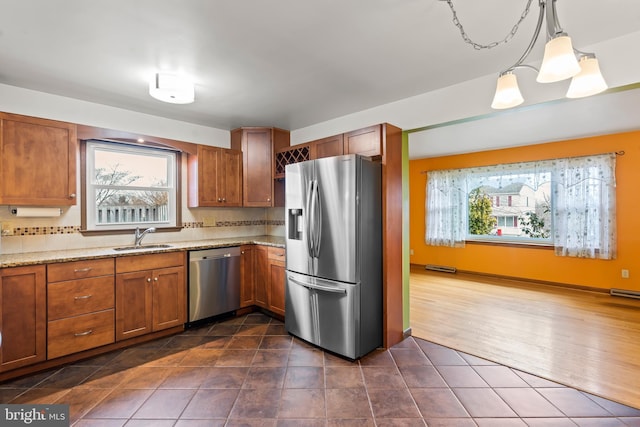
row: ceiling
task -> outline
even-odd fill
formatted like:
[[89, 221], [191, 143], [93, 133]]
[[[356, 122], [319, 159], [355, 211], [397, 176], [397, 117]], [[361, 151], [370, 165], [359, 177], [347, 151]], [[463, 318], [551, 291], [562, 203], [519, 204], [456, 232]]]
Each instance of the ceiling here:
[[[476, 50], [464, 43], [452, 20], [452, 14], [446, 2], [437, 0], [104, 0], [0, 0], [0, 83], [222, 129], [230, 129], [241, 126], [274, 126], [293, 130], [498, 72], [514, 63], [529, 42], [538, 11], [536, 0], [516, 36], [507, 44], [491, 50]], [[586, 46], [638, 31], [640, 27], [640, 2], [635, 0], [560, 0], [557, 6], [559, 19], [577, 45]], [[504, 38], [523, 12], [527, 0], [454, 0], [459, 19], [471, 37], [483, 44]], [[178, 71], [192, 77], [196, 84], [196, 102], [188, 105], [165, 104], [148, 96], [148, 79], [158, 70]], [[542, 46], [531, 55], [532, 60], [541, 59]]]

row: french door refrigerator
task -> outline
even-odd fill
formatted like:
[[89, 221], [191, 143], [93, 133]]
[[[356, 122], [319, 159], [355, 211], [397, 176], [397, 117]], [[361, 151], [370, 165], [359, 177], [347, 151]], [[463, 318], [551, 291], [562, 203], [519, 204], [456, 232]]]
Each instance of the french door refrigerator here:
[[301, 162], [285, 166], [286, 279], [285, 298], [285, 327], [289, 333], [327, 350], [351, 359], [356, 359], [382, 345], [382, 247], [381, 164], [357, 155], [346, 155]]

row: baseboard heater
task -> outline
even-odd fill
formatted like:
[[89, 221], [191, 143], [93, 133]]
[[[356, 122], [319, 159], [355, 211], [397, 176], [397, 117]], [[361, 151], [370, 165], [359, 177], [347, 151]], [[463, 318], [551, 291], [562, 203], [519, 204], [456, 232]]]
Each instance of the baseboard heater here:
[[435, 271], [442, 272], [451, 273], [455, 273], [457, 268], [449, 266], [444, 266], [428, 264], [426, 265], [425, 266], [425, 270]]
[[640, 299], [640, 292], [636, 291], [612, 288], [611, 290], [610, 288], [610, 295], [631, 298]]

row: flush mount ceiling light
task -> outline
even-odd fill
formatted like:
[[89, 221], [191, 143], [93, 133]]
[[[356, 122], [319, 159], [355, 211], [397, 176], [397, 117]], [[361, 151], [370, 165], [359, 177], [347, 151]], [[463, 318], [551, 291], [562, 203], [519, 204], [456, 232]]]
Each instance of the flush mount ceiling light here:
[[[570, 37], [563, 30], [558, 20], [556, 9], [556, 0], [538, 0], [539, 10], [538, 20], [531, 41], [518, 61], [513, 65], [500, 73], [497, 83], [495, 95], [491, 107], [495, 109], [502, 109], [514, 107], [521, 104], [524, 100], [520, 92], [514, 72], [515, 68], [528, 68], [538, 71], [537, 82], [544, 83], [555, 82], [571, 78], [572, 80], [566, 96], [571, 99], [593, 95], [602, 92], [607, 89], [607, 85], [601, 73], [595, 54], [582, 52], [573, 47]], [[485, 45], [478, 44], [471, 40], [460, 23], [453, 5], [452, 0], [442, 0], [447, 2], [453, 13], [453, 22], [459, 30], [464, 40], [476, 49], [490, 49], [511, 40], [518, 30], [521, 23], [529, 13], [532, 0], [528, 0], [524, 11], [508, 35], [502, 40]], [[542, 62], [540, 69], [523, 63], [531, 52], [539, 37], [546, 15], [547, 41]]]
[[149, 94], [156, 99], [164, 102], [178, 104], [186, 104], [194, 102], [195, 92], [193, 83], [187, 78], [183, 76], [170, 73], [160, 72], [154, 74], [149, 83]]

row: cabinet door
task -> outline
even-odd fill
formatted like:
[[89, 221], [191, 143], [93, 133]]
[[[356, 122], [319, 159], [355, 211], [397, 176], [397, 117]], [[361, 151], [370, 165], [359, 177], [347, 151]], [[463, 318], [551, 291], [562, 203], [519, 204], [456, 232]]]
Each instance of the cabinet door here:
[[152, 319], [153, 331], [156, 331], [182, 325], [186, 322], [186, 284], [184, 278], [184, 267], [172, 267], [162, 269], [154, 270], [152, 275], [153, 295], [152, 309], [153, 313]]
[[344, 134], [344, 148], [345, 154], [358, 154], [369, 157], [380, 156], [382, 153], [381, 126], [379, 125], [369, 127]]
[[0, 367], [0, 372], [2, 372], [46, 360], [46, 293], [45, 266], [32, 266], [0, 269]]
[[269, 299], [268, 293], [269, 291], [269, 277], [270, 279], [269, 263], [267, 247], [263, 246], [255, 246], [254, 250], [255, 262], [255, 304], [261, 307], [268, 309]]
[[217, 169], [218, 167], [219, 149], [214, 147], [199, 145], [197, 152], [197, 177], [189, 177], [197, 181], [197, 195], [194, 196], [197, 198], [197, 204], [190, 202], [190, 206], [218, 206], [218, 199], [223, 197], [218, 192], [218, 186], [217, 179], [218, 173]]
[[238, 150], [221, 149], [219, 153], [219, 163], [221, 167], [218, 170], [218, 175], [217, 180], [220, 187], [219, 192], [222, 196], [222, 203], [226, 206], [242, 206], [242, 152]]
[[269, 310], [284, 317], [285, 311], [285, 286], [286, 274], [284, 262], [276, 261], [271, 261], [269, 266], [270, 268], [269, 285], [270, 289], [269, 294]]
[[246, 245], [241, 247], [241, 270], [240, 307], [248, 307], [255, 304], [255, 299], [255, 252], [253, 245]]
[[249, 207], [271, 207], [273, 198], [272, 158], [273, 154], [273, 148], [270, 128], [258, 128], [254, 129], [243, 129], [242, 141], [243, 163], [243, 205]]
[[330, 137], [317, 140], [313, 142], [314, 148], [313, 152], [314, 154], [314, 159], [336, 156], [344, 154], [344, 150], [343, 141], [344, 139], [342, 134]]
[[140, 271], [136, 272], [116, 274], [116, 341], [122, 340], [152, 332], [152, 271]]
[[73, 124], [29, 117], [0, 113], [2, 121], [2, 130], [0, 134], [0, 150], [2, 154], [0, 162], [0, 204], [35, 205], [76, 205], [76, 149], [77, 145], [76, 128]]

